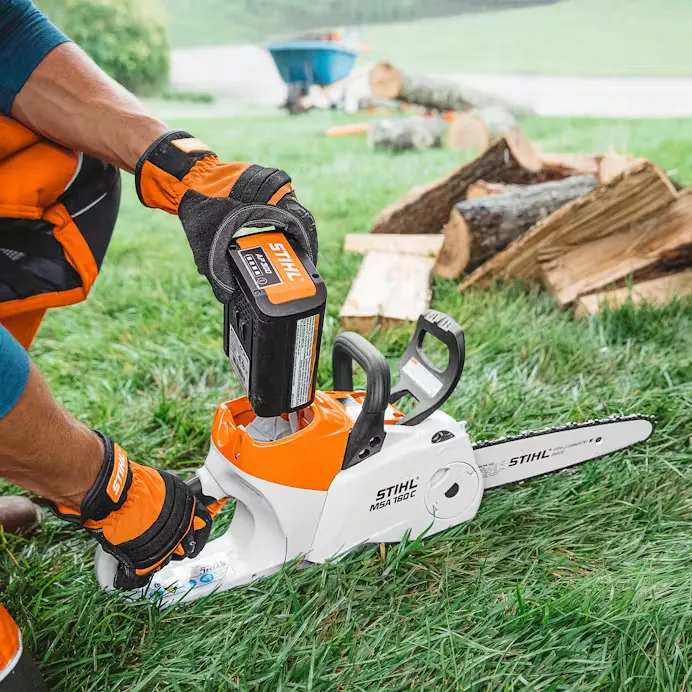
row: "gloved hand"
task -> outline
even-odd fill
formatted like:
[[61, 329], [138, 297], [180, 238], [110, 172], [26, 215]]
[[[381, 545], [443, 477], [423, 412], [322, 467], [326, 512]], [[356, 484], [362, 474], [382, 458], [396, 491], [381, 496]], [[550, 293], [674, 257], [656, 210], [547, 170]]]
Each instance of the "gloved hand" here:
[[172, 474], [163, 472], [129, 461], [126, 453], [116, 444], [102, 435], [105, 448], [104, 463], [94, 484], [85, 497], [78, 512], [62, 505], [55, 505], [54, 510], [59, 517], [83, 527], [120, 563], [115, 582], [115, 587], [129, 590], [146, 586], [152, 574], [173, 559], [196, 556], [208, 540], [211, 528], [211, 518], [207, 510], [184, 482]]
[[231, 302], [237, 288], [227, 251], [234, 235], [242, 228], [273, 226], [280, 230], [316, 264], [318, 245], [314, 218], [295, 198], [288, 174], [281, 170], [243, 163], [221, 163], [214, 152], [202, 142], [184, 131], [169, 131], [160, 136], [141, 157], [136, 168], [136, 189], [143, 205], [179, 214], [200, 274], [206, 275], [219, 302]]

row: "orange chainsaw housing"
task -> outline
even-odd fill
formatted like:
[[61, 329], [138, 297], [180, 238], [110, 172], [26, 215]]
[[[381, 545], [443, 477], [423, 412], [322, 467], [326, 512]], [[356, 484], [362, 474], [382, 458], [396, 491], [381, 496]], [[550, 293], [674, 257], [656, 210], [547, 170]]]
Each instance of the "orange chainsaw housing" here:
[[[313, 404], [299, 412], [299, 431], [289, 437], [271, 442], [260, 442], [253, 439], [247, 432], [246, 428], [256, 417], [246, 396], [222, 404], [218, 407], [212, 426], [212, 442], [222, 455], [243, 472], [266, 481], [297, 488], [326, 491], [337, 474], [341, 471], [349, 436], [354, 423], [341, 399], [349, 397], [361, 404], [365, 392], [329, 392], [317, 391]], [[391, 415], [385, 422], [391, 425], [405, 415], [392, 407]]]

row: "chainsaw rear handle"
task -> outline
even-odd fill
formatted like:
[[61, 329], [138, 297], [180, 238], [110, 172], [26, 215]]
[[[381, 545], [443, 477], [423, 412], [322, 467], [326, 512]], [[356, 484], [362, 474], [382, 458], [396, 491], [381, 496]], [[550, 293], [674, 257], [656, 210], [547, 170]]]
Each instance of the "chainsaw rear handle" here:
[[[445, 313], [428, 309], [418, 319], [415, 331], [399, 363], [400, 380], [390, 393], [389, 402], [393, 404], [407, 394], [412, 395], [418, 402], [418, 406], [397, 423], [401, 425], [416, 425], [426, 419], [445, 402], [457, 386], [463, 370], [465, 358], [465, 343], [463, 330], [458, 323]], [[427, 357], [422, 348], [423, 342], [426, 334], [430, 334], [446, 346], [448, 353], [448, 364], [444, 370], [437, 368]]]
[[336, 391], [353, 391], [353, 365], [354, 361], [362, 367], [366, 375], [366, 391], [362, 409], [350, 433], [342, 468], [350, 468], [380, 451], [385, 437], [384, 418], [388, 405], [391, 386], [391, 377], [388, 363], [384, 357], [371, 343], [357, 333], [347, 332], [338, 335], [335, 341], [332, 358], [333, 386]]

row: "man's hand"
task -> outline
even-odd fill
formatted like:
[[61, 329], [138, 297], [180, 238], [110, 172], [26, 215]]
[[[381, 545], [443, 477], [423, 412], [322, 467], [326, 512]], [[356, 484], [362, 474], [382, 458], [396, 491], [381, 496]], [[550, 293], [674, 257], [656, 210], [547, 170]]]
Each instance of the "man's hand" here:
[[192, 250], [198, 270], [207, 277], [219, 302], [231, 302], [236, 288], [227, 251], [234, 235], [242, 228], [278, 227], [317, 264], [317, 236], [314, 218], [295, 198], [288, 174], [281, 170], [243, 163], [221, 163], [215, 154], [204, 143], [183, 131], [170, 131], [156, 139], [139, 160], [136, 170], [136, 188], [142, 204], [179, 215]]
[[104, 436], [104, 461], [95, 483], [87, 493], [78, 512], [59, 504], [54, 507], [61, 518], [84, 527], [120, 564], [114, 586], [128, 590], [145, 586], [153, 573], [167, 564], [170, 560], [196, 556], [201, 551], [209, 537], [211, 526], [210, 514], [185, 483], [174, 475], [129, 461], [126, 452]]

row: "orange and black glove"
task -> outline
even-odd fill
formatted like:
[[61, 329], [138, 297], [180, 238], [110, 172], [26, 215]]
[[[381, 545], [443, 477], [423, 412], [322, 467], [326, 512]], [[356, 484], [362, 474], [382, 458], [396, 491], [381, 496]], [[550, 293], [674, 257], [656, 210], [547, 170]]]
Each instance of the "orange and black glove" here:
[[94, 484], [85, 497], [78, 512], [62, 505], [54, 505], [54, 510], [60, 518], [82, 526], [101, 544], [105, 551], [117, 558], [119, 565], [114, 587], [129, 590], [146, 586], [153, 573], [165, 566], [170, 560], [196, 556], [203, 548], [209, 537], [212, 522], [210, 514], [185, 483], [174, 475], [129, 461], [124, 450], [102, 435], [105, 449], [104, 463]]
[[243, 163], [222, 163], [211, 149], [185, 131], [169, 131], [160, 136], [146, 151], [137, 164], [135, 176], [138, 195], [143, 205], [179, 214], [199, 272], [207, 277], [218, 300], [224, 303], [231, 302], [237, 287], [228, 253], [233, 238], [242, 228], [260, 228], [273, 226], [280, 230], [316, 264], [318, 247], [314, 217], [296, 201], [289, 175], [282, 170]]

